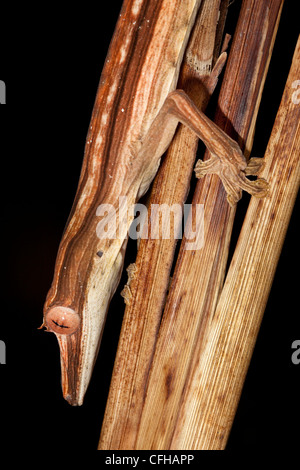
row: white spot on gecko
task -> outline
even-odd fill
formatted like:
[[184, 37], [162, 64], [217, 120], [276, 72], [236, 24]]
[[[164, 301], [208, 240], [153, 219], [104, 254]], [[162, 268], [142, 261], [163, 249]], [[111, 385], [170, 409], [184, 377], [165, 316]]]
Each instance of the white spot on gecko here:
[[119, 52], [120, 52], [120, 59], [119, 64], [121, 64], [125, 61], [126, 55], [128, 52], [128, 46], [130, 42], [130, 35], [126, 40], [124, 44], [121, 48]]
[[144, 0], [136, 0], [133, 5], [132, 10], [132, 14], [136, 16], [136, 14], [137, 16], [140, 10], [141, 6], [141, 5], [143, 1]]
[[104, 125], [106, 125], [108, 117], [108, 113], [104, 113], [102, 116], [101, 123]]
[[112, 100], [114, 97], [114, 95], [116, 91], [117, 87], [116, 83], [113, 83], [110, 88], [109, 93], [107, 97], [107, 104], [109, 104]]
[[103, 139], [102, 135], [99, 134], [97, 137], [96, 144], [97, 146], [101, 146]]

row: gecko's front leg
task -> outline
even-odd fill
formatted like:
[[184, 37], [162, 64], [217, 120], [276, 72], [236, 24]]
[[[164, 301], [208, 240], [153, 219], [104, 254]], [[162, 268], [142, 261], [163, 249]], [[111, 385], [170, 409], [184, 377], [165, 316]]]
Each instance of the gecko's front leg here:
[[246, 177], [249, 175], [256, 175], [260, 171], [264, 164], [264, 160], [260, 158], [253, 158], [249, 160], [248, 164], [238, 144], [232, 139], [197, 108], [183, 90], [176, 90], [170, 94], [166, 100], [165, 105], [166, 112], [171, 117], [176, 117], [178, 121], [191, 128], [199, 137], [204, 143], [211, 155], [210, 159], [204, 162], [200, 160], [197, 163], [195, 169], [196, 177], [201, 178], [207, 174], [215, 174], [219, 176], [227, 193], [227, 199], [230, 205], [234, 206], [241, 197], [243, 189], [252, 195], [261, 198], [267, 196], [269, 185], [264, 179], [260, 178], [255, 181], [251, 181]]

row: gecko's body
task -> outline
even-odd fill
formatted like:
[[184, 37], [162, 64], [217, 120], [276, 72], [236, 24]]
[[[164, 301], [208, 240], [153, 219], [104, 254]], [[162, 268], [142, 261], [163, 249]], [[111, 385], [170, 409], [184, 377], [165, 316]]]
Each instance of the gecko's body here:
[[180, 67], [184, 52], [201, 0], [125, 0], [116, 28], [101, 77], [87, 138], [81, 175], [73, 207], [58, 251], [53, 282], [46, 301], [44, 311], [44, 325], [56, 333], [61, 351], [62, 385], [64, 397], [73, 405], [81, 405], [89, 382], [101, 339], [108, 306], [120, 278], [127, 238], [125, 231], [122, 237], [112, 239], [99, 237], [97, 210], [101, 204], [110, 204], [117, 208], [119, 220], [124, 220], [129, 228], [133, 215], [128, 216], [119, 207], [119, 196], [125, 197], [129, 206], [137, 201], [147, 190], [157, 171], [161, 157], [171, 141], [179, 121], [191, 127], [210, 149], [212, 154], [211, 165], [202, 164], [200, 174], [213, 171], [221, 175], [232, 202], [236, 202], [242, 187], [258, 194], [259, 190], [246, 180], [243, 173], [247, 165], [236, 143], [230, 139], [200, 112], [182, 91], [175, 91]]

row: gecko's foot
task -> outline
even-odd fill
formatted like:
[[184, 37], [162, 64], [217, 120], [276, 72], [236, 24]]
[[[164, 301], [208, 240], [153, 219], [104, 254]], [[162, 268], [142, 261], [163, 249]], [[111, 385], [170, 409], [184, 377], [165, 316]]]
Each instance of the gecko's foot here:
[[244, 190], [256, 197], [262, 198], [266, 196], [269, 189], [269, 185], [267, 181], [261, 178], [260, 178], [255, 181], [251, 181], [246, 178], [246, 175], [256, 175], [265, 163], [261, 158], [251, 158], [247, 166], [245, 163], [245, 167], [243, 170], [241, 165], [234, 165], [231, 163], [225, 161], [221, 161], [218, 157], [214, 156], [204, 162], [199, 160], [195, 167], [195, 174], [197, 178], [201, 178], [208, 174], [215, 174], [219, 176], [222, 182], [227, 195], [227, 199], [230, 205], [233, 206], [239, 201], [242, 195], [242, 190]]
[[135, 263], [131, 263], [127, 268], [128, 279], [126, 284], [121, 292], [121, 295], [124, 299], [125, 304], [128, 305], [130, 304], [132, 297], [132, 292], [130, 286], [132, 280], [134, 279], [137, 268], [136, 264]]
[[213, 156], [206, 161], [198, 160], [194, 169], [196, 177], [199, 179], [204, 177], [207, 174], [219, 174], [221, 169], [221, 165], [220, 160], [215, 156]]

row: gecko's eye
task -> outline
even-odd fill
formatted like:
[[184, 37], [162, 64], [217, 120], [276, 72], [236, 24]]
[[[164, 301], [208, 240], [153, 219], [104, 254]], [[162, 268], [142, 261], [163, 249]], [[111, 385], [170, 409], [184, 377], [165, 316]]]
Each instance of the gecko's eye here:
[[74, 333], [78, 328], [80, 324], [80, 318], [78, 314], [72, 309], [67, 307], [63, 307], [57, 306], [50, 309], [46, 314], [46, 319], [47, 327], [54, 332], [58, 334], [69, 335]]

